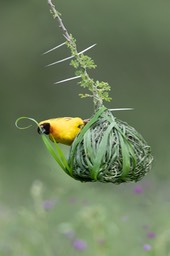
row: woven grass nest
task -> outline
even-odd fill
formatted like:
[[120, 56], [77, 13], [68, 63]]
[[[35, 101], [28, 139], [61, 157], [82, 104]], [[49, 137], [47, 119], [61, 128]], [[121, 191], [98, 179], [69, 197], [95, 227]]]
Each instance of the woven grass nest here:
[[151, 149], [141, 135], [132, 127], [126, 123], [114, 117], [110, 111], [104, 107], [101, 107], [90, 120], [88, 124], [82, 129], [81, 133], [77, 136], [72, 145], [70, 150], [68, 162], [72, 173], [69, 174], [74, 178], [81, 181], [92, 181], [109, 182], [117, 184], [133, 181], [137, 182], [150, 171], [153, 158], [151, 154]]

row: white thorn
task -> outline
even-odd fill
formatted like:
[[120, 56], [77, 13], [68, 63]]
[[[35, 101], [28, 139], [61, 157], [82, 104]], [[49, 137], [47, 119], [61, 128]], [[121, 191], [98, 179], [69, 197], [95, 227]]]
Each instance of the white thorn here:
[[61, 47], [62, 46], [66, 44], [66, 42], [65, 42], [61, 44], [43, 53], [43, 55], [47, 54], [47, 53], [51, 52], [56, 49]]
[[[70, 56], [66, 58], [60, 60], [47, 65], [45, 66], [47, 67], [60, 63], [70, 59], [74, 58], [73, 54], [72, 56]], [[87, 51], [97, 45], [95, 44], [94, 44], [89, 47], [78, 53], [78, 55], [79, 55]]]
[[74, 58], [74, 56], [70, 56], [68, 57], [63, 59], [52, 63], [45, 66], [47, 67], [60, 63], [66, 61], [66, 60]]
[[95, 46], [97, 45], [95, 44], [92, 45], [82, 51], [78, 53], [79, 55], [89, 50]]
[[74, 77], [73, 77], [63, 80], [53, 83], [56, 84], [63, 83], [68, 81], [80, 78], [82, 76], [76, 76]]
[[114, 109], [108, 109], [111, 111], [116, 111], [129, 110], [134, 110], [134, 108], [116, 108]]

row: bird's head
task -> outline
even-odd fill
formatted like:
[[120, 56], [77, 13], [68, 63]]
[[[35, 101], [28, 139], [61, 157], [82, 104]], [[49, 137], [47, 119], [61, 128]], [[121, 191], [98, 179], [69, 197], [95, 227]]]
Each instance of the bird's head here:
[[39, 125], [37, 130], [39, 134], [44, 134], [49, 135], [50, 133], [50, 123], [48, 122], [41, 122]]

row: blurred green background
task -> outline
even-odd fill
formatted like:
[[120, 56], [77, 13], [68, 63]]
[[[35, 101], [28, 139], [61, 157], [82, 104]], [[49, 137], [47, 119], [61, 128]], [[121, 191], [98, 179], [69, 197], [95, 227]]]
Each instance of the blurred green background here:
[[[35, 128], [22, 131], [17, 129], [14, 124], [16, 119], [21, 116], [28, 116], [40, 121], [51, 117], [68, 116], [80, 116], [84, 118], [91, 116], [93, 112], [93, 106], [90, 99], [80, 99], [78, 95], [82, 90], [74, 81], [56, 86], [54, 82], [73, 76], [73, 69], [65, 62], [49, 68], [44, 68], [47, 64], [68, 56], [68, 50], [64, 47], [46, 55], [41, 54], [47, 50], [63, 42], [61, 32], [50, 14], [47, 1], [33, 1], [9, 0], [0, 2], [0, 98], [1, 136], [0, 155], [0, 255], [26, 256], [31, 255], [65, 255], [70, 256], [83, 254], [88, 256], [101, 255], [151, 255], [168, 256], [170, 252], [170, 227], [169, 218], [170, 204], [169, 187], [170, 153], [169, 133], [170, 125], [169, 114], [170, 74], [169, 70], [170, 56], [170, 35], [169, 30], [170, 18], [169, 14], [170, 2], [157, 0], [142, 1], [110, 0], [103, 1], [93, 0], [56, 1], [64, 22], [69, 31], [77, 40], [79, 51], [95, 43], [98, 45], [87, 53], [95, 60], [98, 67], [91, 75], [96, 79], [109, 82], [112, 88], [111, 92], [112, 102], [106, 104], [107, 108], [128, 107], [134, 107], [134, 111], [115, 112], [116, 116], [132, 125], [141, 133], [151, 146], [154, 157], [154, 163], [151, 173], [137, 184], [128, 184], [117, 186], [110, 184], [82, 184], [66, 176], [58, 167], [45, 148]], [[67, 152], [69, 147], [61, 147]]]

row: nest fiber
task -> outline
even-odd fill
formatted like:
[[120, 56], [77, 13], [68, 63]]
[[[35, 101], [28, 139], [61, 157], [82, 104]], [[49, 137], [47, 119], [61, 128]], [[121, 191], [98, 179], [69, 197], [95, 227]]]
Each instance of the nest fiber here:
[[90, 181], [111, 182], [117, 184], [133, 181], [137, 182], [144, 176], [147, 174], [151, 167], [151, 163], [153, 159], [150, 147], [139, 133], [132, 127], [126, 123], [114, 117], [110, 111], [104, 107], [101, 107], [95, 114], [74, 141], [71, 147], [68, 162], [69, 167], [70, 165], [70, 176], [81, 181]]

